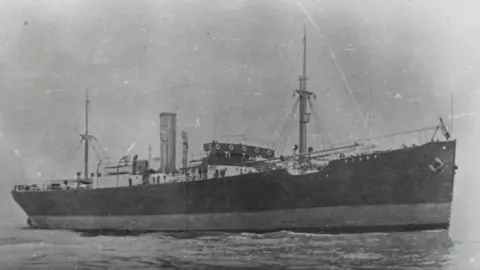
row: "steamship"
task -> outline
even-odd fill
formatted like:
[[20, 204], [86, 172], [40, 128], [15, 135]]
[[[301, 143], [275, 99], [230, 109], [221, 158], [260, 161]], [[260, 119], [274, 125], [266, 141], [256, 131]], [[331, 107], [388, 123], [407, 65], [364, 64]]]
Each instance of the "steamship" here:
[[85, 146], [85, 165], [83, 175], [77, 172], [77, 178], [48, 181], [42, 185], [16, 185], [11, 193], [15, 202], [26, 212], [28, 223], [32, 228], [82, 230], [157, 231], [224, 231], [263, 232], [284, 230], [307, 232], [340, 233], [444, 229], [449, 229], [454, 184], [456, 140], [451, 139], [443, 121], [431, 128], [433, 135], [427, 142], [416, 145], [399, 145], [392, 149], [378, 149], [358, 141], [319, 150], [307, 146], [307, 125], [310, 121], [310, 115], [307, 111], [308, 105], [314, 94], [307, 90], [306, 63], [306, 34], [303, 39], [303, 71], [299, 81], [299, 89], [295, 90], [299, 119], [299, 141], [288, 154], [280, 154], [271, 148], [237, 142], [210, 141], [203, 145], [203, 156], [199, 159], [188, 161], [188, 135], [182, 131], [182, 166], [176, 169], [176, 113], [166, 112], [160, 114], [160, 158], [141, 159], [137, 156], [123, 156], [119, 162], [97, 166], [97, 172], [89, 175], [89, 146], [96, 138], [88, 130], [88, 91], [86, 101], [86, 132], [80, 135]]

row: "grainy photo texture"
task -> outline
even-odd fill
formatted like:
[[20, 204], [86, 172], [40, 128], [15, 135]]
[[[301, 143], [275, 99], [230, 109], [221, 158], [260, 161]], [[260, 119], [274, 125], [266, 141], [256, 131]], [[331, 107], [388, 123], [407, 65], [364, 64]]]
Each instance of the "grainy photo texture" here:
[[480, 149], [480, 80], [480, 20], [476, 1], [282, 0], [126, 0], [104, 1], [82, 0], [4, 1], [0, 1], [0, 234], [0, 269], [479, 269], [480, 219], [475, 207], [480, 203], [477, 154]]

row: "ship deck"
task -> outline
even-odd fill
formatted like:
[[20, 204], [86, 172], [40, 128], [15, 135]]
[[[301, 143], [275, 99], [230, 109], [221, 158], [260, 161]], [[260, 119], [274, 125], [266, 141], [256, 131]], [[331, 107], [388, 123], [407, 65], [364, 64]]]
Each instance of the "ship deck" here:
[[[132, 181], [132, 185], [142, 185], [144, 186], [169, 184], [216, 179], [235, 179], [235, 176], [267, 173], [271, 171], [284, 171], [293, 176], [316, 173], [328, 167], [329, 163], [335, 161], [347, 162], [353, 163], [364, 160], [376, 159], [381, 155], [392, 151], [396, 149], [384, 149], [374, 148], [370, 145], [360, 145], [356, 143], [326, 150], [316, 151], [307, 155], [303, 158], [303, 162], [298, 161], [303, 157], [297, 155], [293, 155], [280, 158], [278, 157], [260, 161], [249, 161], [231, 166], [211, 166], [207, 172], [200, 174], [196, 173], [192, 174], [168, 174], [156, 172], [144, 179], [139, 175], [133, 175], [128, 173], [101, 177], [88, 181], [72, 179], [48, 181], [41, 186], [33, 185], [29, 186], [23, 185], [16, 185], [13, 190], [16, 192], [41, 192], [59, 190], [71, 190], [94, 189], [121, 187], [130, 186], [129, 179]], [[428, 142], [421, 145], [412, 145], [408, 147], [404, 145], [400, 149], [406, 149], [419, 147], [436, 142]], [[54, 188], [51, 183], [63, 183], [67, 180], [68, 184], [56, 184]], [[93, 184], [84, 184], [89, 182]]]

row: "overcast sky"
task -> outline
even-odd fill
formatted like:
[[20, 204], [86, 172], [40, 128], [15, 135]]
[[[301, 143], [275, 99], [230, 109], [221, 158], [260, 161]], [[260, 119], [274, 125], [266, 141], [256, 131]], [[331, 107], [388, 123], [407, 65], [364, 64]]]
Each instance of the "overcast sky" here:
[[[479, 138], [480, 87], [478, 77], [480, 56], [479, 5], [472, 1], [366, 1], [211, 0], [169, 1], [87, 1], [83, 0], [7, 1], [0, 1], [0, 145], [2, 161], [0, 172], [5, 193], [15, 183], [23, 181], [38, 183], [49, 177], [73, 176], [81, 167], [82, 154], [78, 134], [83, 131], [85, 88], [89, 89], [91, 100], [91, 131], [99, 138], [96, 147], [99, 155], [118, 159], [129, 150], [146, 158], [150, 144], [156, 157], [159, 147], [159, 113], [164, 111], [178, 112], [178, 128], [188, 130], [193, 151], [197, 151], [201, 144], [221, 135], [242, 133], [264, 141], [274, 141], [293, 105], [292, 93], [298, 86], [298, 76], [301, 71], [301, 51], [302, 25], [306, 26], [308, 34], [308, 63], [309, 89], [317, 95], [316, 105], [324, 121], [328, 121], [338, 141], [349, 135], [363, 138], [369, 129], [372, 135], [436, 125], [439, 115], [449, 119], [451, 91], [455, 91], [455, 111], [454, 134], [459, 140], [458, 162], [460, 167], [455, 194], [463, 207], [469, 206], [480, 188], [474, 169], [478, 165], [470, 161], [473, 149], [480, 150], [480, 144], [472, 139]], [[6, 195], [6, 211], [12, 207], [10, 197]], [[298, 138], [294, 129], [290, 143]], [[367, 129], [365, 122], [369, 114], [371, 119]], [[92, 152], [92, 167], [97, 162]], [[198, 119], [199, 129], [193, 128]], [[312, 126], [310, 133], [319, 131]]]

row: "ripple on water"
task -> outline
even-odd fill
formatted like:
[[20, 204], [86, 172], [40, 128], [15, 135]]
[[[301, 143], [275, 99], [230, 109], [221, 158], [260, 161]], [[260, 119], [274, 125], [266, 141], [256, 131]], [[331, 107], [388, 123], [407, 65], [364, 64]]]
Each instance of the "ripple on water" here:
[[324, 235], [293, 233], [285, 231], [266, 234], [243, 233], [239, 234], [219, 233], [185, 233], [177, 234], [153, 233], [134, 236], [90, 235], [86, 237], [79, 233], [51, 231], [16, 230], [0, 238], [0, 268], [8, 266], [12, 269], [26, 268], [37, 269], [118, 269], [222, 269], [226, 267], [240, 269], [315, 269], [444, 269], [451, 263], [450, 252], [465, 254], [461, 249], [450, 250], [452, 246], [443, 232], [385, 234], [339, 235]]

